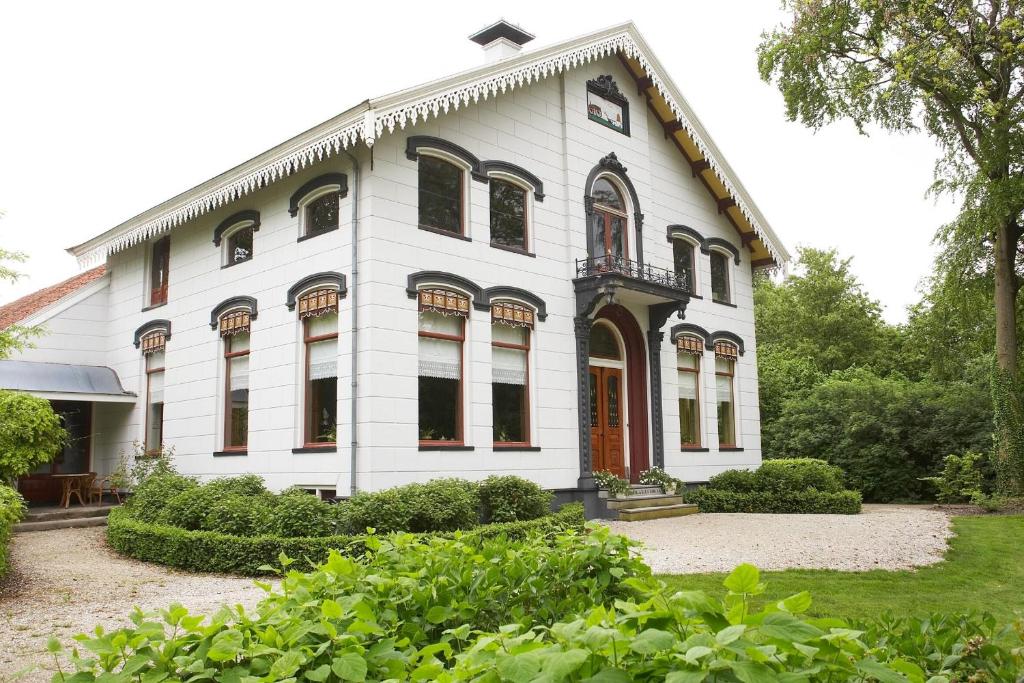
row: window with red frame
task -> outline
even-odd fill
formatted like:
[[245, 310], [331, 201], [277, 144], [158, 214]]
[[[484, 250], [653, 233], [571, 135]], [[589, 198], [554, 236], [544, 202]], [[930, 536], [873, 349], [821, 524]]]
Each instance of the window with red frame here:
[[166, 303], [168, 296], [168, 282], [170, 247], [170, 237], [166, 236], [153, 243], [150, 274], [150, 290], [149, 305], [153, 306]]

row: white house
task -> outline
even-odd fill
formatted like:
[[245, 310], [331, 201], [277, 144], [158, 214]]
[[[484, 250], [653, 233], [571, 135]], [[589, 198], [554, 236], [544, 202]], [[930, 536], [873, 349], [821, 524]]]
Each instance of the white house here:
[[173, 448], [180, 471], [202, 476], [256, 472], [275, 488], [298, 485], [332, 496], [443, 476], [481, 478], [494, 473], [519, 474], [571, 498], [589, 498], [593, 471], [608, 470], [633, 479], [655, 464], [692, 483], [727, 469], [761, 462], [752, 291], [753, 271], [781, 266], [789, 255], [633, 24], [624, 24], [535, 51], [519, 51], [533, 36], [501, 21], [471, 37], [485, 48], [485, 65], [362, 104], [69, 250], [91, 271], [0, 309], [0, 321], [43, 325], [49, 332], [34, 347], [0, 364], [0, 385], [55, 399], [82, 438], [37, 480], [59, 471], [108, 471], [135, 442]]

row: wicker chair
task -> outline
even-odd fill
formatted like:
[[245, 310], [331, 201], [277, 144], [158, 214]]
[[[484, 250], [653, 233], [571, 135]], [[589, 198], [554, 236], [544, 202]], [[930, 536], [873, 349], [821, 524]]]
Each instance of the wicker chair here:
[[119, 505], [121, 502], [118, 485], [116, 485], [112, 476], [109, 475], [104, 477], [98, 477], [89, 482], [87, 490], [90, 503], [95, 499], [97, 506], [102, 505], [104, 495], [108, 493], [114, 496]]

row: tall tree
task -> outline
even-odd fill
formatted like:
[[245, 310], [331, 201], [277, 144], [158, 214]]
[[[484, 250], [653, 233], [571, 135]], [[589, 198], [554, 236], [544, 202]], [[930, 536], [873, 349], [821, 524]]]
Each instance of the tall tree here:
[[940, 235], [949, 246], [982, 242], [992, 270], [996, 368], [992, 383], [996, 408], [997, 466], [1000, 488], [1007, 493], [1024, 493], [1024, 427], [1018, 366], [1017, 302], [1024, 205], [1024, 26], [1017, 0], [784, 0], [784, 6], [792, 10], [792, 21], [765, 35], [758, 51], [761, 78], [777, 84], [785, 99], [788, 117], [816, 128], [839, 119], [851, 119], [861, 131], [871, 122], [891, 131], [924, 130], [937, 141], [941, 154], [936, 165], [935, 191], [953, 191], [964, 199], [960, 216]]

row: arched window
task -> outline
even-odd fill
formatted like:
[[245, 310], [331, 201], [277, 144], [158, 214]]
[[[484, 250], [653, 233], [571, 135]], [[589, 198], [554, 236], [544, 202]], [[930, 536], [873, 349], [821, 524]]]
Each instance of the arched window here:
[[601, 323], [597, 323], [592, 326], [591, 331], [589, 356], [594, 357], [603, 358], [611, 360], [621, 360], [621, 352], [618, 341], [614, 333], [609, 326]]
[[340, 217], [340, 199], [348, 194], [347, 177], [344, 173], [326, 173], [311, 180], [298, 189], [289, 200], [289, 215], [300, 217], [300, 241], [327, 233], [338, 229]]
[[731, 281], [729, 260], [729, 256], [725, 253], [713, 248], [710, 252], [710, 266], [712, 293], [712, 298], [714, 302], [721, 303], [731, 303]]
[[528, 191], [518, 183], [503, 179], [493, 177], [489, 180], [491, 245], [524, 251], [528, 251]]
[[418, 159], [418, 196], [419, 216], [418, 220], [420, 227], [460, 235], [464, 235], [464, 170], [452, 162], [439, 157], [421, 153]]
[[223, 340], [224, 370], [224, 431], [223, 448], [224, 452], [245, 452], [247, 448], [249, 404], [249, 362], [251, 321], [254, 316], [248, 307], [230, 309], [220, 314], [218, 321], [219, 333]]
[[529, 357], [535, 314], [533, 310], [518, 303], [500, 301], [491, 303], [492, 323], [492, 388], [493, 438], [495, 445], [510, 446], [528, 446], [530, 442], [530, 384]]
[[593, 199], [593, 211], [591, 217], [591, 245], [594, 250], [593, 257], [611, 260], [628, 258], [627, 217], [626, 205], [618, 188], [606, 177], [600, 177], [594, 182], [591, 192]]
[[738, 347], [730, 341], [716, 341], [714, 346], [716, 359], [716, 394], [719, 444], [719, 448], [735, 448], [737, 443], [736, 428], [735, 393], [734, 387], [735, 375], [735, 367], [738, 356]]
[[135, 333], [135, 346], [141, 349], [144, 359], [146, 384], [145, 391], [145, 402], [144, 447], [147, 453], [158, 453], [162, 450], [163, 436], [165, 351], [166, 342], [170, 337], [170, 323], [165, 320], [154, 320], [141, 326]]
[[700, 421], [700, 366], [704, 348], [704, 341], [696, 336], [688, 335], [680, 335], [677, 339], [677, 359], [678, 395], [681, 448], [699, 448], [701, 444]]
[[470, 299], [466, 294], [448, 288], [427, 286], [417, 291], [419, 312], [418, 333], [418, 392], [419, 440], [421, 445], [460, 445], [464, 444], [463, 379], [463, 347], [465, 339], [465, 322], [470, 312]]
[[254, 233], [260, 229], [260, 213], [252, 209], [233, 214], [220, 223], [214, 232], [213, 244], [222, 247], [221, 266], [226, 267], [247, 261], [252, 259], [254, 254]]
[[298, 315], [302, 325], [304, 356], [304, 447], [335, 447], [337, 439], [338, 331], [338, 290], [327, 286], [320, 286], [302, 292], [297, 298]]

